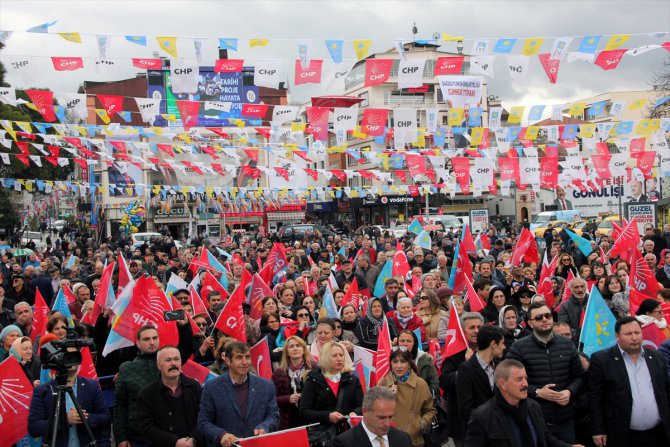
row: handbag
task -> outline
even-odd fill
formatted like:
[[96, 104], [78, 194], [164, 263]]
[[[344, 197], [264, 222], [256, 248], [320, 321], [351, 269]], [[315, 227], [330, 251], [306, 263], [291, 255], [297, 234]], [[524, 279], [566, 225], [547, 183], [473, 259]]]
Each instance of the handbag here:
[[[337, 425], [330, 423], [325, 424], [321, 423], [318, 426], [308, 427], [308, 439], [310, 447], [331, 447], [333, 439], [338, 435]], [[344, 392], [338, 394], [337, 403], [334, 411], [339, 412]]]
[[444, 402], [441, 396], [434, 396], [434, 403], [437, 413], [431, 424], [429, 431], [423, 435], [424, 441], [424, 447], [440, 447], [448, 441], [449, 436], [447, 430], [447, 425], [448, 417]]

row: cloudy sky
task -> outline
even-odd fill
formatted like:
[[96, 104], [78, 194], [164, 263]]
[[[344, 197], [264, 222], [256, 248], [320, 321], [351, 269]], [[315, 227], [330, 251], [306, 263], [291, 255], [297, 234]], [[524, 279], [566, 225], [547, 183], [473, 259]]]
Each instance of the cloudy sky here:
[[[9, 40], [1, 58], [6, 63], [12, 55], [38, 56], [46, 68], [36, 75], [33, 85], [48, 87], [56, 91], [75, 91], [82, 80], [99, 80], [93, 70], [59, 74], [50, 69], [49, 56], [70, 56], [97, 57], [96, 34], [113, 35], [108, 52], [109, 58], [148, 57], [159, 49], [153, 36], [178, 36], [184, 38], [208, 38], [203, 50], [206, 60], [216, 58], [217, 37], [239, 37], [241, 50], [237, 57], [252, 59], [279, 59], [294, 60], [297, 56], [297, 39], [311, 39], [315, 58], [329, 59], [322, 40], [340, 38], [345, 40], [345, 59], [354, 57], [349, 39], [373, 39], [372, 52], [388, 50], [396, 39], [412, 39], [411, 30], [414, 20], [418, 28], [418, 38], [429, 39], [435, 32], [466, 36], [466, 53], [475, 38], [490, 38], [492, 46], [497, 38], [512, 38], [628, 34], [641, 34], [632, 37], [626, 47], [664, 43], [669, 37], [649, 37], [648, 33], [670, 31], [670, 3], [666, 0], [607, 1], [603, 0], [519, 1], [384, 1], [380, 0], [242, 1], [175, 1], [165, 0], [143, 1], [46, 1], [0, 0], [0, 30], [17, 31]], [[653, 74], [659, 71], [670, 54], [664, 50], [655, 50], [636, 57], [625, 56], [616, 70], [604, 71], [594, 65], [579, 61], [569, 64], [562, 62], [557, 85], [550, 85], [536, 58], [531, 62], [528, 81], [516, 86], [504, 69], [502, 56], [496, 62], [495, 79], [489, 81], [489, 91], [503, 99], [504, 106], [563, 103], [614, 90], [645, 90], [650, 88]], [[49, 32], [81, 32], [83, 44], [70, 43], [55, 35], [26, 34], [21, 30], [58, 19]], [[268, 38], [272, 40], [267, 48], [248, 50], [245, 38]], [[150, 43], [145, 48], [125, 42], [123, 35], [147, 35]], [[192, 40], [180, 39], [180, 57], [193, 58]], [[7, 80], [18, 88], [28, 87], [10, 74]], [[553, 39], [546, 39], [541, 51], [549, 52]], [[579, 38], [572, 42], [571, 50], [576, 51]], [[522, 43], [517, 43], [514, 53], [520, 53]], [[120, 75], [134, 76], [134, 69]]]

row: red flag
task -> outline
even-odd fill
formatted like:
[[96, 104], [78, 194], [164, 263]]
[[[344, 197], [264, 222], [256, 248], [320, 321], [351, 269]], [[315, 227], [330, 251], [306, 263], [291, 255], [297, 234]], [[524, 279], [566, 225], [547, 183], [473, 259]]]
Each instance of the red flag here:
[[124, 97], [115, 95], [101, 95], [97, 95], [97, 96], [102, 105], [109, 117], [111, 117], [115, 114], [123, 110], [123, 103]]
[[178, 100], [176, 102], [179, 112], [183, 128], [187, 130], [198, 125], [198, 115], [200, 107], [200, 102], [196, 101]]
[[244, 61], [243, 59], [218, 59], [215, 61], [214, 72], [220, 72], [229, 73], [242, 72]]
[[320, 141], [324, 141], [328, 140], [328, 118], [330, 109], [326, 107], [306, 107], [305, 109], [309, 124], [313, 130], [313, 134], [315, 139]]
[[392, 273], [393, 276], [399, 275], [405, 278], [410, 269], [406, 255], [399, 243], [397, 243], [396, 247], [396, 251], [393, 258]]
[[45, 121], [50, 122], [56, 121], [57, 118], [55, 114], [53, 102], [54, 102], [54, 96], [53, 92], [45, 90], [25, 90], [34, 106], [40, 114], [44, 117]]
[[363, 114], [361, 125], [362, 131], [369, 136], [383, 136], [386, 126], [388, 115], [388, 109], [377, 109], [365, 108]]
[[462, 56], [455, 57], [438, 57], [435, 65], [434, 72], [434, 76], [447, 75], [457, 75], [461, 73], [464, 57]]
[[43, 335], [46, 331], [46, 326], [48, 319], [49, 308], [38, 289], [36, 287], [35, 295], [33, 325], [30, 335], [31, 340], [34, 342], [38, 336]]
[[609, 154], [601, 154], [599, 155], [592, 155], [591, 157], [597, 175], [602, 179], [610, 179], [612, 176], [609, 166], [610, 161], [612, 156]]
[[59, 71], [73, 71], [84, 68], [83, 58], [79, 57], [51, 57], [54, 69], [54, 70]]
[[450, 309], [450, 313], [447, 333], [444, 347], [442, 351], [442, 358], [445, 359], [450, 357], [468, 348], [468, 344], [461, 327], [458, 315], [456, 311], [456, 307], [452, 304]]
[[556, 310], [558, 310], [563, 302], [567, 301], [568, 299], [571, 295], [570, 285], [571, 281], [575, 278], [575, 276], [571, 269], [570, 271], [569, 269], [568, 275], [565, 282], [563, 291], [560, 302], [556, 308]]
[[386, 82], [389, 78], [393, 63], [393, 59], [367, 59], [365, 65], [365, 81], [364, 86], [374, 86]]
[[211, 375], [215, 375], [208, 368], [188, 358], [186, 361], [182, 363], [182, 373], [186, 376], [193, 379], [198, 381], [203, 386], [210, 376]]
[[86, 346], [81, 349], [82, 361], [78, 375], [82, 377], [97, 381], [98, 379], [97, 371], [96, 371], [89, 347]]
[[208, 294], [212, 291], [218, 291], [221, 295], [222, 301], [225, 301], [230, 295], [220, 282], [207, 270], [201, 284], [200, 294], [203, 300], [207, 300]]
[[209, 318], [209, 313], [206, 306], [201, 297], [195, 289], [196, 288], [191, 286], [189, 292], [189, 301], [193, 309], [194, 315], [198, 315], [201, 314], [208, 318]]
[[629, 297], [630, 315], [636, 316], [639, 308], [643, 300], [650, 298], [649, 297], [639, 292], [632, 287], [629, 291]]
[[360, 298], [357, 279], [356, 280], [355, 276], [349, 288], [345, 293], [344, 297], [342, 299], [341, 303], [341, 307], [342, 307], [348, 304], [352, 304], [356, 309], [360, 309]]
[[442, 357], [442, 349], [440, 345], [439, 340], [433, 339], [428, 341], [429, 349], [429, 354], [434, 360], [434, 364], [439, 376], [441, 373], [441, 367], [444, 359]]
[[461, 293], [466, 286], [466, 282], [468, 281], [472, 282], [473, 276], [472, 264], [466, 251], [462, 243], [458, 243], [458, 256], [456, 262], [456, 271], [454, 285], [454, 293]]
[[303, 67], [302, 63], [298, 59], [295, 62], [295, 73], [294, 84], [297, 85], [306, 84], [310, 83], [317, 84], [321, 83], [322, 63], [324, 62], [321, 60], [310, 60], [308, 67]]
[[656, 159], [656, 151], [644, 151], [630, 155], [637, 159], [637, 167], [643, 174], [646, 179], [651, 178], [653, 165]]
[[609, 50], [601, 51], [596, 58], [594, 64], [600, 67], [604, 70], [611, 70], [616, 68], [624, 54], [629, 50], [626, 49], [617, 49], [613, 50]]
[[658, 291], [661, 288], [654, 275], [651, 271], [648, 265], [642, 256], [639, 250], [635, 249], [631, 251], [632, 257], [630, 265], [629, 282], [631, 289], [633, 289], [649, 298], [655, 298]]
[[279, 446], [304, 447], [309, 447], [309, 442], [307, 430], [308, 429], [304, 428], [296, 428], [262, 435], [236, 441], [243, 447], [256, 447]]
[[74, 294], [68, 285], [64, 285], [62, 288], [63, 293], [68, 304], [71, 304], [77, 301], [76, 296], [75, 298]]
[[510, 260], [510, 264], [514, 266], [519, 265], [523, 262], [539, 262], [539, 255], [535, 239], [529, 229], [524, 228], [520, 234]]
[[405, 158], [406, 164], [410, 175], [415, 176], [423, 174], [426, 174], [427, 170], [424, 156], [420, 154], [414, 154], [406, 153]]
[[555, 84], [557, 80], [558, 70], [559, 72], [560, 59], [551, 59], [549, 53], [544, 53], [542, 54], [538, 54], [538, 58], [545, 72], [549, 79], [550, 83]]
[[261, 318], [263, 313], [262, 306], [262, 301], [265, 296], [274, 296], [272, 291], [257, 272], [253, 277], [251, 284], [249, 295], [249, 303], [251, 307], [251, 317], [257, 320]]
[[375, 381], [374, 385], [389, 373], [390, 369], [391, 342], [388, 324], [388, 320], [385, 317], [380, 331], [378, 335], [378, 347], [375, 353]]
[[465, 299], [470, 303], [470, 312], [480, 312], [486, 307], [486, 303], [476, 292], [470, 280], [466, 279], [465, 281], [466, 287]]
[[558, 185], [558, 157], [552, 157], [546, 156], [540, 158], [540, 185], [542, 188], [555, 189]]
[[133, 66], [137, 68], [151, 70], [161, 70], [162, 67], [160, 58], [132, 58]]
[[519, 172], [519, 162], [518, 158], [506, 157], [500, 157], [499, 159], [500, 181], [514, 181], [518, 184], [520, 183]]
[[464, 247], [467, 253], [476, 253], [476, 247], [472, 235], [470, 228], [468, 224], [466, 224], [465, 227], [462, 238], [461, 239], [461, 243]]
[[103, 272], [98, 290], [95, 296], [95, 301], [91, 315], [92, 325], [96, 322], [98, 317], [103, 311], [105, 307], [111, 307], [115, 298], [112, 286], [112, 277], [114, 268], [116, 263], [112, 262], [106, 266]]
[[546, 250], [544, 256], [537, 292], [543, 296], [547, 304], [551, 308], [553, 308], [555, 304], [555, 298], [551, 281], [551, 277], [555, 272], [558, 262], [559, 256], [555, 256], [549, 264]]
[[[470, 194], [470, 163], [469, 158], [463, 157], [452, 157], [452, 165], [455, 176], [463, 194]], [[473, 245], [474, 248], [474, 242]]]
[[[609, 256], [611, 258], [621, 255], [627, 255], [630, 250], [636, 250], [637, 246], [640, 242], [640, 238], [637, 225], [636, 218], [634, 218], [622, 228], [610, 251]], [[613, 223], [613, 228], [615, 228]]]
[[272, 285], [274, 278], [281, 272], [287, 268], [288, 264], [285, 251], [283, 244], [278, 242], [273, 245], [266, 259], [265, 264], [259, 273], [261, 278], [268, 286]]
[[21, 366], [14, 356], [10, 355], [7, 359], [0, 363], [0, 437], [3, 445], [10, 446], [17, 442], [27, 434], [27, 424], [31, 400], [33, 393], [33, 387], [24, 372]]
[[266, 336], [250, 349], [252, 361], [252, 363], [256, 370], [258, 375], [269, 380], [272, 380], [272, 368], [268, 341]]
[[643, 326], [642, 327], [643, 342], [642, 345], [647, 348], [654, 349], [658, 349], [666, 338], [663, 332], [654, 322], [650, 322]]
[[242, 304], [245, 300], [244, 292], [248, 283], [244, 274], [239, 286], [235, 290], [227, 301], [214, 326], [223, 333], [243, 342], [247, 343], [247, 337], [242, 306]]
[[242, 108], [241, 115], [247, 117], [252, 117], [262, 119], [266, 114], [269, 106], [266, 104], [253, 104], [245, 103]]
[[490, 250], [491, 248], [491, 240], [489, 236], [485, 233], [480, 236], [480, 238], [481, 244], [484, 249]]

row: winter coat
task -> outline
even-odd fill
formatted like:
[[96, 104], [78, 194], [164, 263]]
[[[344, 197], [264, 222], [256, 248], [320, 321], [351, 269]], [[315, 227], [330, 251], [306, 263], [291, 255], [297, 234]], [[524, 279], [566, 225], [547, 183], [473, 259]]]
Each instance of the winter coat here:
[[[346, 416], [353, 412], [361, 416], [362, 412], [363, 391], [358, 378], [349, 372], [342, 372], [337, 397], [333, 392], [327, 382], [321, 369], [317, 367], [308, 373], [302, 392], [299, 408], [300, 418], [304, 424], [317, 423], [330, 424], [329, 416], [331, 412], [336, 411], [338, 397], [342, 395], [341, 403], [337, 411]], [[338, 427], [338, 431], [342, 431], [343, 427]]]
[[434, 396], [440, 396], [440, 392], [439, 377], [436, 369], [434, 365], [434, 359], [427, 353], [423, 352], [419, 352], [415, 361], [420, 377], [425, 380]]
[[[378, 346], [378, 333], [381, 329], [381, 327], [375, 324], [365, 317], [363, 317], [358, 319], [354, 332], [354, 334], [359, 341], [360, 346], [369, 349], [376, 351]], [[387, 319], [388, 323], [390, 336], [391, 340], [397, 337], [398, 333], [396, 326], [393, 322]]]
[[582, 312], [585, 312], [588, 301], [588, 294], [581, 303], [577, 299], [573, 294], [568, 299], [568, 300], [562, 303], [558, 311], [558, 321], [567, 323], [573, 331], [573, 342], [578, 343], [581, 331], [581, 326]]

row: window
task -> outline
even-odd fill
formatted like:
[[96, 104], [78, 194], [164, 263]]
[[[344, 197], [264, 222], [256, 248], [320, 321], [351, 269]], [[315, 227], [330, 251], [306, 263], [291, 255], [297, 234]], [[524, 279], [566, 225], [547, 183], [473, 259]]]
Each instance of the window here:
[[362, 99], [362, 101], [363, 102], [359, 103], [359, 108], [363, 108], [368, 106], [369, 104], [369, 92], [366, 91], [359, 94], [358, 97]]

